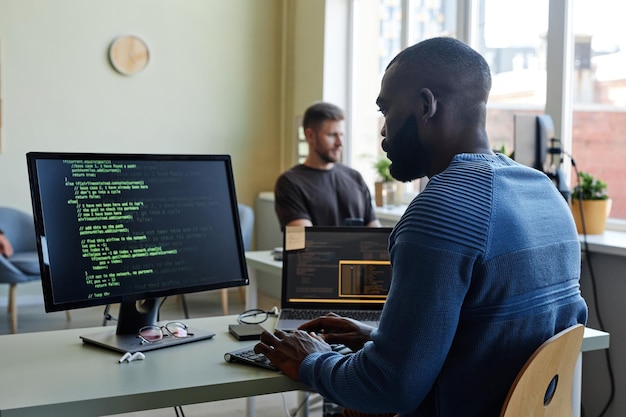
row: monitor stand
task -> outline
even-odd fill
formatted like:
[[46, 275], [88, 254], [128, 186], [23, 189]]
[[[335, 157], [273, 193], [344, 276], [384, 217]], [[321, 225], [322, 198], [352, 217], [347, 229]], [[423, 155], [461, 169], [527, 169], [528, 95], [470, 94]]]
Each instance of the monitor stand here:
[[[115, 330], [105, 331], [87, 335], [79, 336], [85, 344], [90, 344], [109, 349], [123, 353], [128, 352], [142, 352], [184, 344], [202, 340], [210, 339], [216, 334], [203, 330], [189, 327], [189, 332], [194, 335], [184, 338], [176, 338], [168, 335], [161, 341], [154, 343], [147, 343], [141, 344], [140, 340], [136, 335], [122, 334], [117, 334]], [[165, 321], [162, 325], [166, 324]]]
[[164, 337], [161, 341], [153, 343], [141, 343], [141, 339], [137, 337], [138, 330], [142, 327], [152, 325], [163, 326], [168, 322], [157, 323], [158, 312], [160, 305], [160, 298], [120, 303], [117, 328], [113, 330], [106, 330], [92, 334], [80, 336], [84, 343], [94, 345], [123, 353], [128, 352], [142, 352], [174, 346], [212, 338], [215, 334], [208, 331], [196, 328], [188, 328], [188, 337], [182, 338], [177, 338], [170, 335], [164, 329]]

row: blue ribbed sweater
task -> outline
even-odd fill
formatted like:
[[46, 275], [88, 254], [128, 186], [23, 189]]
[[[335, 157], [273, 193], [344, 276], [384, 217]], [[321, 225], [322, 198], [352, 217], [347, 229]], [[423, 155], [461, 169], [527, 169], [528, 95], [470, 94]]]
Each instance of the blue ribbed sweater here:
[[372, 339], [356, 354], [345, 356], [332, 352], [311, 354], [304, 359], [299, 371], [300, 380], [332, 401], [363, 412], [397, 412], [400, 416], [497, 417], [509, 387], [525, 361], [541, 343], [559, 331], [576, 323], [586, 323], [587, 307], [579, 292], [580, 250], [578, 238], [567, 204], [546, 175], [518, 164], [503, 155], [462, 154], [456, 156], [446, 171], [431, 178], [425, 190], [414, 199], [392, 232], [389, 246], [393, 272], [392, 284], [379, 328], [372, 333]]

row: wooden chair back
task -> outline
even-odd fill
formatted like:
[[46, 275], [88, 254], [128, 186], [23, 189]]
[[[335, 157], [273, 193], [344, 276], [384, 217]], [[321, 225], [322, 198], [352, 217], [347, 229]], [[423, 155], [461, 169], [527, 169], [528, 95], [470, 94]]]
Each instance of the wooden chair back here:
[[549, 339], [538, 348], [529, 359], [518, 374], [511, 387], [501, 411], [500, 417], [572, 417], [572, 390], [574, 371], [583, 340], [584, 325], [578, 324], [562, 331]]

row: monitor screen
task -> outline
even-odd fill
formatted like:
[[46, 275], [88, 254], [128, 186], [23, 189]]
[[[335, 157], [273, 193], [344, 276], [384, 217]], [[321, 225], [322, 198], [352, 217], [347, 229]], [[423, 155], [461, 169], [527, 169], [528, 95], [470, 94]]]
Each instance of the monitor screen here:
[[158, 313], [157, 299], [172, 295], [245, 285], [248, 279], [230, 156], [224, 155], [173, 155], [62, 153], [27, 153], [27, 160], [46, 312], [117, 303], [121, 303], [116, 333], [134, 335], [141, 326], [155, 324]]

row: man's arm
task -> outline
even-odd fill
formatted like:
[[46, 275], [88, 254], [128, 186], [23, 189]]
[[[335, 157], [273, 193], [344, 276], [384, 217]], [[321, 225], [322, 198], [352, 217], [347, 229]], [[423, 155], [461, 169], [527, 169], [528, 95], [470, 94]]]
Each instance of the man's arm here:
[[308, 211], [303, 201], [303, 197], [299, 191], [298, 185], [291, 180], [288, 172], [283, 174], [277, 179], [274, 192], [275, 198], [275, 211], [282, 229], [287, 226], [312, 226], [312, 221], [308, 215]]
[[450, 252], [433, 250], [427, 246], [404, 243], [401, 248], [396, 245], [396, 256], [401, 251], [402, 262], [394, 258], [392, 288], [387, 300], [380, 326], [371, 332], [371, 342], [365, 343], [364, 347], [351, 355], [343, 356], [336, 354], [314, 352], [305, 357], [300, 364], [298, 373], [299, 381], [311, 387], [330, 400], [351, 408], [360, 407], [364, 412], [375, 413], [393, 411], [407, 413], [417, 407], [427, 395], [439, 375], [458, 325], [459, 307], [465, 293], [462, 284], [456, 287], [451, 284], [467, 280], [451, 274], [447, 263], [458, 264]]
[[382, 226], [379, 220], [377, 219], [373, 204], [372, 203], [372, 198], [369, 189], [361, 175], [355, 171], [357, 176], [357, 181], [359, 182], [365, 207], [364, 219], [366, 227], [380, 227]]

